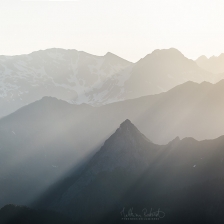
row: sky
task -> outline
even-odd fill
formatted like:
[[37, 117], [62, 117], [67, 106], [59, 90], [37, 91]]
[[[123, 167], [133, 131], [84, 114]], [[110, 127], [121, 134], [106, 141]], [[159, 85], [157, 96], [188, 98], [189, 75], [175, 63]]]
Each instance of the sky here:
[[96, 55], [102, 55], [111, 52], [134, 63], [156, 49], [162, 49], [174, 47], [181, 51], [186, 57], [194, 59], [202, 55], [209, 57], [213, 55], [217, 56], [224, 52], [224, 0], [107, 0], [47, 1], [0, 0], [0, 55], [12, 55], [25, 54], [42, 49], [53, 48], [57, 48], [74, 49], [87, 52]]

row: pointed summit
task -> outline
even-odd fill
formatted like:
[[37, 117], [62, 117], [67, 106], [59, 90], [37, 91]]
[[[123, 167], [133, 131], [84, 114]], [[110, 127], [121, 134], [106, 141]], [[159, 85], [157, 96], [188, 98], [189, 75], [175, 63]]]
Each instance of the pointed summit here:
[[[154, 161], [155, 156], [160, 152], [161, 146], [156, 145], [148, 141], [140, 131], [127, 119], [120, 126], [113, 135], [108, 138], [108, 139], [98, 152], [92, 157], [79, 177], [75, 182], [70, 185], [60, 197], [59, 200], [54, 200], [52, 208], [56, 202], [56, 206], [61, 212], [65, 212], [68, 214], [68, 210], [69, 206], [72, 208], [69, 212], [74, 217], [74, 211], [77, 210], [76, 207], [70, 205], [74, 205], [78, 207], [79, 205], [78, 201], [86, 207], [83, 209], [88, 209], [85, 202], [83, 203], [83, 198], [86, 198], [86, 195], [93, 195], [95, 199], [94, 204], [103, 198], [104, 192], [108, 192], [109, 201], [112, 196], [112, 200], [113, 204], [115, 196], [117, 201], [123, 197], [125, 191], [129, 191], [133, 183], [138, 180], [140, 176], [146, 172], [149, 167], [150, 163]], [[117, 190], [111, 193], [114, 195], [110, 196], [110, 192], [114, 185]], [[117, 189], [117, 184], [122, 184], [118, 187]]]
[[177, 137], [168, 143], [169, 145], [174, 146], [178, 144], [181, 140], [180, 139], [178, 135]]
[[110, 52], [107, 52], [104, 56], [106, 60], [111, 62], [112, 63], [116, 63], [121, 64], [125, 67], [130, 65], [133, 63], [129, 61], [127, 61], [127, 60], [120, 57]]
[[131, 122], [129, 119], [126, 119], [122, 124], [121, 122], [120, 128], [123, 129], [130, 127], [135, 127]]
[[[108, 138], [105, 143], [101, 148], [95, 155], [90, 162], [89, 167], [91, 167], [93, 173], [98, 173], [104, 171], [110, 171], [115, 169], [119, 167], [122, 167], [132, 171], [143, 170], [146, 168], [149, 161], [153, 154], [156, 153], [159, 146], [154, 144], [150, 141], [132, 124], [130, 120], [126, 119], [120, 126], [113, 135]], [[136, 163], [138, 165], [136, 168]]]
[[105, 57], [118, 57], [116, 55], [110, 52], [107, 52], [105, 55]]
[[[127, 119], [122, 123], [121, 122], [120, 126], [114, 134], [115, 135], [119, 137], [123, 136], [122, 137], [123, 139], [127, 139], [127, 141], [132, 141], [138, 142], [142, 139], [143, 139], [148, 142], [152, 142], [144, 136], [132, 122], [128, 119]], [[113, 136], [112, 134], [111, 138]]]
[[196, 64], [197, 62], [198, 66], [205, 70], [206, 70], [215, 74], [219, 74], [224, 72], [224, 54], [220, 54], [219, 56], [214, 56], [214, 55], [208, 58], [205, 56], [204, 55], [199, 57], [200, 58], [196, 59]]

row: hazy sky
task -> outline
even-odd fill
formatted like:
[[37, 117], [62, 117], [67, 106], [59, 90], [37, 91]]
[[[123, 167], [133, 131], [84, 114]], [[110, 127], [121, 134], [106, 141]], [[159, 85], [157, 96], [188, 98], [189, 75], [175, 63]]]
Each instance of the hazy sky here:
[[96, 0], [60, 1], [40, 1], [0, 0], [0, 55], [10, 55], [28, 53], [37, 50], [55, 47], [70, 49], [75, 49], [98, 55], [103, 55], [109, 51], [118, 55], [131, 61], [136, 61], [156, 49], [175, 47], [181, 51], [186, 56], [193, 59], [203, 54], [207, 56], [218, 55], [224, 52], [224, 0]]

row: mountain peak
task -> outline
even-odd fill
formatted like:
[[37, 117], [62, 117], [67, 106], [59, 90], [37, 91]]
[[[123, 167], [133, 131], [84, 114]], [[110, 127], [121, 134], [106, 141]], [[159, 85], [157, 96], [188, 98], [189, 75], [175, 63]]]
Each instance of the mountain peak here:
[[47, 96], [42, 97], [40, 100], [43, 100], [48, 101], [53, 100], [57, 101], [58, 99], [55, 97]]
[[120, 124], [120, 128], [125, 128], [130, 126], [134, 126], [129, 119], [127, 119], [122, 123]]
[[127, 119], [122, 123], [121, 123], [119, 128], [117, 130], [118, 133], [124, 137], [131, 140], [132, 142], [133, 140], [134, 139], [141, 139], [142, 137], [146, 139], [150, 142], [138, 129], [129, 119]]
[[148, 64], [148, 60], [159, 60], [161, 64], [161, 60], [162, 60], [166, 62], [168, 60], [173, 60], [175, 62], [176, 60], [180, 60], [180, 59], [185, 61], [186, 59], [187, 61], [190, 59], [188, 59], [178, 50], [174, 48], [169, 48], [171, 49], [157, 49], [155, 50], [151, 53], [147, 55], [138, 62], [143, 61], [141, 62], [147, 61]]
[[179, 136], [178, 136], [167, 144], [171, 145], [175, 145], [177, 144], [181, 141], [179, 137]]
[[104, 56], [105, 58], [110, 59], [116, 59], [120, 58], [120, 57], [110, 52], [107, 52]]
[[117, 55], [110, 52], [107, 52], [104, 56], [106, 59], [107, 60], [115, 62], [124, 64], [126, 66], [130, 65], [131, 63], [132, 65], [132, 62], [125, 60], [127, 59], [122, 58]]
[[209, 59], [204, 55], [201, 56], [197, 58], [199, 59], [196, 59], [196, 61], [200, 60], [204, 60], [202, 61], [207, 60]]
[[159, 49], [155, 50], [150, 54], [155, 55], [171, 55], [175, 56], [173, 55], [183, 56], [183, 54], [178, 50], [174, 48], [169, 48], [171, 49]]
[[40, 102], [46, 104], [57, 104], [61, 103], [68, 104], [68, 102], [66, 101], [64, 101], [55, 97], [49, 96], [45, 96], [43, 97], [37, 101], [35, 102]]
[[[146, 159], [151, 157], [157, 151], [158, 147], [147, 139], [131, 122], [129, 119], [126, 119], [120, 126], [113, 135], [112, 135], [106, 140], [104, 145], [101, 148], [95, 155], [90, 162], [88, 168], [91, 168], [91, 173], [100, 173], [98, 172], [113, 170], [119, 167], [127, 168], [129, 170], [136, 171], [145, 169], [148, 163]], [[134, 165], [139, 164], [137, 167]]]
[[110, 52], [108, 52], [104, 55], [107, 56], [109, 57], [110, 56], [114, 56], [116, 55]]

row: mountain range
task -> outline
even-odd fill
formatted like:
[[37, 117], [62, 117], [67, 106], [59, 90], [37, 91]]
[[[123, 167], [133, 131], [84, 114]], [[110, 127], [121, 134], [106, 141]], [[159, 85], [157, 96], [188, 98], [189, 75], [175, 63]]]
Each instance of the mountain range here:
[[[202, 57], [195, 61], [188, 59], [176, 49], [156, 50], [134, 64], [111, 53], [101, 56], [96, 56], [74, 50], [52, 49], [19, 56], [0, 56], [0, 166], [0, 207], [9, 204], [25, 205], [33, 208], [8, 205], [0, 209], [0, 220], [4, 223], [7, 217], [13, 215], [12, 223], [18, 223], [18, 219], [29, 223], [37, 217], [44, 221], [58, 219], [59, 223], [74, 221], [78, 223], [116, 223], [125, 222], [127, 208], [136, 209], [136, 214], [140, 214], [143, 208], [162, 208], [161, 213], [166, 214], [166, 219], [160, 218], [161, 223], [189, 223], [193, 219], [195, 223], [215, 223], [223, 223], [224, 218], [221, 214], [224, 207], [222, 190], [224, 186], [223, 171], [224, 147], [224, 119], [222, 119], [224, 111], [224, 83], [221, 56], [210, 66], [212, 60]], [[211, 193], [214, 188], [217, 193]]]
[[[149, 140], [127, 119], [120, 126], [105, 142], [101, 148], [86, 164], [82, 172], [76, 177], [71, 176], [69, 181], [62, 181], [45, 195], [38, 206], [59, 212], [69, 216], [75, 221], [83, 223], [114, 223], [114, 215], [117, 220], [116, 223], [122, 223], [122, 212], [125, 208], [135, 206], [135, 211], [141, 206], [151, 208], [156, 205], [162, 206], [160, 211], [165, 214], [161, 219], [162, 223], [167, 223], [167, 219], [173, 219], [171, 213], [176, 212], [178, 203], [175, 192], [180, 196], [184, 189], [206, 183], [223, 177], [223, 169], [224, 149], [223, 151], [224, 137], [213, 140], [196, 141], [194, 138], [186, 138], [182, 140], [177, 138], [165, 145], [159, 145], [155, 144]], [[202, 213], [207, 216], [214, 218], [212, 212], [206, 214], [207, 207], [201, 209]], [[192, 194], [192, 191], [185, 190], [184, 197], [188, 194]], [[173, 202], [168, 194], [171, 194], [174, 199]], [[185, 209], [189, 209], [188, 204]], [[221, 197], [219, 201], [224, 200]], [[203, 197], [199, 200], [203, 201]]]
[[160, 145], [166, 145], [178, 136], [181, 138], [191, 137], [197, 140], [212, 139], [219, 138], [224, 132], [224, 120], [220, 119], [224, 113], [223, 98], [224, 81], [221, 81], [216, 84], [212, 84], [204, 82], [200, 84], [189, 82], [178, 86], [165, 93], [109, 104], [98, 107], [94, 107], [86, 104], [76, 105], [51, 97], [47, 97], [26, 106], [0, 120], [0, 139], [1, 143], [0, 150], [0, 199], [1, 206], [10, 203], [22, 204], [27, 205], [41, 194], [54, 183], [68, 176], [75, 170], [82, 170], [83, 164], [87, 161], [99, 150], [103, 143], [116, 129], [127, 118], [135, 123], [137, 128], [148, 138], [153, 142]]
[[205, 81], [213, 83], [219, 81], [223, 78], [223, 74], [214, 74], [199, 67], [196, 62], [185, 57], [182, 53], [172, 48], [164, 50], [156, 50], [146, 56], [135, 63], [132, 63], [113, 54], [109, 53], [103, 56], [96, 56], [83, 52], [74, 50], [52, 49], [34, 52], [28, 55], [10, 56], [0, 56], [0, 107], [2, 108], [0, 112], [0, 117], [7, 115], [23, 106], [36, 101], [45, 96], [49, 96], [58, 98], [74, 104], [78, 104], [85, 103], [96, 106], [129, 99], [137, 98], [142, 96], [164, 92], [174, 87], [187, 81], [191, 81], [199, 83]]
[[115, 73], [120, 71], [130, 65], [131, 63], [114, 55], [109, 53], [104, 56], [96, 56], [74, 50], [50, 49], [49, 50], [34, 52], [28, 55], [12, 56], [0, 56], [0, 90], [1, 102], [2, 106], [6, 111], [1, 113], [4, 115], [25, 105], [40, 99], [45, 96], [50, 96], [69, 101], [74, 101], [78, 103], [88, 101], [92, 96], [85, 95], [93, 88], [97, 88]]
[[200, 56], [196, 61], [196, 62], [198, 65], [200, 67], [206, 70], [207, 71], [211, 72], [215, 74], [223, 73], [224, 71], [224, 55], [223, 53], [218, 56], [213, 56], [209, 58], [208, 58], [205, 56]]

